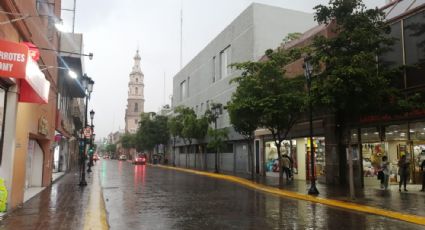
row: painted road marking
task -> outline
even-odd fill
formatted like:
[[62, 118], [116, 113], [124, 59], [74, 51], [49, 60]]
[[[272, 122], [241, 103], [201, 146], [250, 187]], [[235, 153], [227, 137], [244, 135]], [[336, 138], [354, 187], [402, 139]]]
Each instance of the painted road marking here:
[[93, 170], [94, 173], [93, 178], [90, 196], [89, 199], [89, 203], [88, 210], [86, 210], [84, 218], [84, 230], [108, 230], [109, 228], [104, 200], [103, 199], [103, 195], [100, 183], [98, 170]]
[[313, 196], [285, 190], [280, 189], [256, 183], [246, 179], [234, 176], [221, 174], [211, 173], [207, 172], [168, 166], [156, 165], [158, 167], [169, 169], [206, 176], [229, 181], [240, 184], [253, 189], [264, 192], [269, 193], [283, 197], [285, 197], [313, 202], [335, 207], [371, 214], [387, 217], [404, 221], [421, 225], [425, 225], [425, 217], [397, 212], [374, 207], [370, 206], [337, 200]]

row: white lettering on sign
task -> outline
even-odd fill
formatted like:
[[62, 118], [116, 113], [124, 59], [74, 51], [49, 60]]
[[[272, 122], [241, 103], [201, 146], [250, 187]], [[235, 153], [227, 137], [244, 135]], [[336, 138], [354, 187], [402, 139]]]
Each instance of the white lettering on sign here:
[[4, 63], [0, 62], [0, 70], [5, 71], [11, 72], [13, 67], [13, 64], [11, 63]]
[[24, 62], [25, 60], [25, 54], [17, 53], [8, 52], [4, 52], [0, 51], [0, 60], [11, 61]]

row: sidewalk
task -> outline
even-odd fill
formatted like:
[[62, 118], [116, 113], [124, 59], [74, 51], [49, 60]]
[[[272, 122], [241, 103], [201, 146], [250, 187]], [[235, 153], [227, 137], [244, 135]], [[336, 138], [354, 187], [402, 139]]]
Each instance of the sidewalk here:
[[[88, 218], [96, 215], [92, 211], [95, 204], [100, 213], [102, 210], [97, 201], [99, 199], [103, 199], [101, 192], [99, 179], [93, 177], [98, 177], [98, 169], [95, 167], [92, 174], [86, 174], [87, 187], [78, 187], [79, 179], [78, 172], [74, 171], [64, 175], [64, 176], [25, 203], [22, 208], [17, 209], [3, 217], [3, 219], [0, 223], [0, 230], [17, 229], [23, 230], [30, 229], [77, 229], [107, 229], [106, 218]], [[104, 222], [100, 227], [95, 223], [91, 223], [92, 219], [99, 219]], [[105, 210], [103, 205], [103, 211]]]
[[[421, 185], [407, 185], [408, 192], [398, 192], [398, 185], [391, 185], [388, 190], [382, 190], [377, 187], [366, 187], [362, 189], [356, 189], [355, 193], [356, 195], [355, 199], [351, 200], [349, 197], [349, 189], [338, 186], [333, 186], [316, 183], [316, 186], [319, 191], [318, 197], [326, 198], [356, 203], [358, 204], [371, 206], [392, 211], [415, 215], [425, 216], [425, 192], [420, 192]], [[284, 177], [284, 184], [281, 189], [304, 194], [307, 194], [310, 184], [309, 182], [297, 180], [287, 182]], [[262, 177], [256, 179], [256, 182], [262, 184], [273, 187], [279, 188], [279, 177]]]

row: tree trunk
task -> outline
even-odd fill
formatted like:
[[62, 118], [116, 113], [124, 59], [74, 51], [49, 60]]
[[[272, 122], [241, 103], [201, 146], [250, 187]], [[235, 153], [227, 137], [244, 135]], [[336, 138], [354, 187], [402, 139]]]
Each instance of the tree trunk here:
[[201, 166], [200, 164], [200, 169], [203, 170], [204, 168], [204, 162], [205, 164], [204, 159], [204, 155], [203, 151], [202, 144], [199, 144], [198, 147], [200, 154], [201, 159], [200, 160]]
[[254, 160], [252, 148], [251, 143], [252, 145], [253, 139], [254, 138], [249, 138], [248, 141], [248, 158], [251, 174], [251, 179], [253, 180], [255, 179], [254, 174]]
[[280, 148], [281, 146], [281, 142], [279, 139], [276, 143], [277, 150], [278, 154], [278, 159], [279, 175], [279, 186], [282, 186], [283, 184], [283, 179], [282, 162], [281, 152]]

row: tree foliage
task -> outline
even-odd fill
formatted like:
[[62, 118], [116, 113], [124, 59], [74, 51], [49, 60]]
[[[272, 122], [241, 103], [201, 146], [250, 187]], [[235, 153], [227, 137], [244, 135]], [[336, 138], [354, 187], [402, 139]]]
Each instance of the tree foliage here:
[[122, 136], [121, 135], [120, 141], [123, 147], [127, 149], [134, 148], [136, 143], [136, 136], [132, 134], [127, 133]]
[[[306, 95], [304, 87], [305, 83], [304, 78], [299, 77], [291, 78], [285, 76], [285, 66], [301, 57], [302, 49], [285, 50], [280, 48], [274, 51], [269, 49], [265, 53], [266, 58], [257, 62], [246, 62], [233, 64], [233, 66], [242, 71], [241, 76], [233, 80], [238, 83], [238, 88], [233, 95], [228, 107], [231, 122], [237, 131], [243, 135], [248, 136], [252, 135], [256, 127], [262, 127], [267, 128], [271, 132], [277, 147], [279, 160], [281, 156], [280, 148], [282, 141], [286, 139], [289, 132], [300, 117], [305, 107]], [[280, 182], [284, 178], [280, 167]]]
[[226, 142], [228, 139], [228, 130], [226, 129], [214, 129], [210, 127], [207, 132], [210, 139], [210, 140], [207, 145], [207, 147], [216, 150], [218, 153], [223, 152], [223, 151], [226, 147]]
[[154, 113], [142, 113], [140, 119], [139, 126], [138, 130], [136, 134], [136, 147], [137, 151], [151, 151], [157, 145], [162, 144], [167, 145], [169, 137], [168, 122], [168, 118], [164, 116], [158, 115]]
[[114, 144], [108, 144], [105, 149], [107, 152], [111, 153], [115, 153], [116, 151], [116, 145]]
[[331, 24], [334, 28], [335, 36], [329, 37], [317, 36], [312, 45], [313, 51], [313, 58], [317, 68], [321, 63], [326, 67], [317, 72], [317, 76], [313, 83], [313, 93], [318, 103], [332, 109], [339, 114], [340, 119], [345, 118], [352, 119], [362, 115], [385, 113], [398, 113], [407, 109], [409, 105], [401, 91], [394, 86], [394, 72], [384, 68], [379, 68], [378, 57], [388, 51], [393, 40], [389, 35], [390, 29], [384, 20], [384, 13], [378, 9], [367, 9], [361, 0], [331, 0], [329, 6], [319, 5], [315, 7], [315, 17], [319, 24]]

